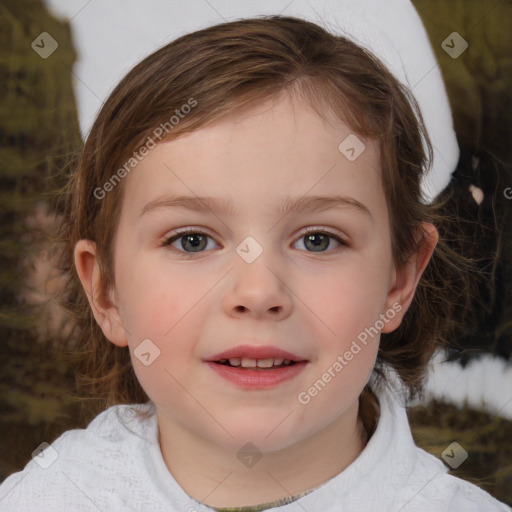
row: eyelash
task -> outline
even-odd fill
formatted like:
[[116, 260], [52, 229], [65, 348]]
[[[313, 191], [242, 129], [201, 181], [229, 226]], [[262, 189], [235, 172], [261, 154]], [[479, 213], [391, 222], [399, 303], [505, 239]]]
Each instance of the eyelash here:
[[[194, 228], [186, 228], [177, 232], [171, 236], [164, 239], [161, 245], [163, 247], [171, 246], [172, 243], [182, 237], [189, 234], [197, 234], [205, 236], [211, 239], [214, 239], [209, 234]], [[326, 235], [330, 238], [332, 238], [338, 242], [342, 247], [348, 247], [349, 245], [346, 240], [335, 234], [334, 233], [316, 228], [308, 228], [295, 240], [297, 241], [306, 236], [312, 233]], [[172, 247], [172, 249], [182, 253], [192, 255], [201, 253], [207, 251], [188, 252]], [[333, 252], [337, 249], [329, 251], [318, 251], [318, 253], [323, 254]], [[315, 251], [305, 251], [308, 252], [315, 253]]]

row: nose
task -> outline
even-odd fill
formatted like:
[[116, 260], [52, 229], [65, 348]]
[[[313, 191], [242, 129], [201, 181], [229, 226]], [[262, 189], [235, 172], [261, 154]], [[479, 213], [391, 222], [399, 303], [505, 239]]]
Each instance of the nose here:
[[264, 256], [265, 252], [252, 263], [247, 263], [241, 259], [235, 262], [235, 266], [230, 275], [230, 287], [223, 298], [223, 306], [227, 315], [239, 317], [248, 316], [255, 318], [267, 318], [277, 320], [281, 320], [291, 315], [292, 305], [291, 291], [288, 284], [286, 271], [281, 271], [277, 268], [272, 268], [268, 265], [269, 261]]

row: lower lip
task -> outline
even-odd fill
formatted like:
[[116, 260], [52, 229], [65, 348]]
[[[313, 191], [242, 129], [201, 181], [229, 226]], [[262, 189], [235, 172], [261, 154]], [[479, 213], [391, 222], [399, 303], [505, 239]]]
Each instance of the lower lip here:
[[228, 366], [212, 362], [206, 362], [216, 373], [225, 379], [241, 387], [253, 389], [263, 389], [272, 387], [295, 377], [303, 371], [307, 363], [306, 361], [302, 361], [289, 366], [271, 370], [267, 369], [255, 370], [245, 368]]

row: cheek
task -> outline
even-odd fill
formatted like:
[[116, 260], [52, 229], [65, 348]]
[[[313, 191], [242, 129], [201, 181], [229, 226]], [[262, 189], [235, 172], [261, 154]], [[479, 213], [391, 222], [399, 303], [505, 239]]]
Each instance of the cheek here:
[[382, 311], [382, 293], [374, 288], [361, 276], [355, 273], [346, 276], [345, 281], [337, 286], [331, 286], [325, 294], [317, 294], [316, 309], [322, 321], [317, 323], [314, 335], [318, 341], [318, 356], [306, 388], [302, 389], [302, 402], [299, 396], [299, 403], [306, 406], [304, 413], [311, 417], [328, 415], [328, 420], [332, 421], [356, 400], [371, 376], [377, 356], [380, 339], [380, 330], [374, 327]]
[[359, 266], [354, 265], [338, 271], [328, 279], [324, 280], [322, 287], [309, 287], [307, 295], [311, 308], [331, 331], [333, 342], [336, 343], [358, 335], [362, 330], [375, 324], [383, 310], [387, 295], [387, 281], [383, 272], [376, 271], [375, 267]]
[[[311, 425], [314, 431], [318, 431], [322, 426], [334, 421], [355, 403], [370, 378], [374, 367], [378, 349], [379, 336], [375, 336], [370, 342], [362, 343], [358, 340], [347, 339], [339, 342], [338, 350], [331, 351], [330, 355], [324, 358], [316, 365], [317, 369], [296, 397], [300, 407], [299, 413], [304, 424]], [[323, 418], [320, 425], [316, 419]]]
[[318, 319], [314, 334], [318, 342], [318, 358], [315, 374], [311, 383], [311, 398], [315, 400], [314, 408], [337, 404], [338, 408], [355, 400], [371, 376], [377, 355], [380, 339], [379, 319], [385, 303], [387, 282], [383, 277], [383, 273], [376, 271], [376, 267], [360, 266], [354, 265], [338, 271], [330, 280], [324, 282], [323, 293], [321, 288], [310, 289], [309, 302]]
[[177, 303], [173, 304], [169, 303], [165, 304], [147, 301], [134, 315], [133, 330], [130, 334], [129, 345], [133, 367], [138, 381], [149, 397], [156, 403], [171, 403], [185, 409], [192, 405], [182, 390], [194, 388], [193, 371], [197, 364], [197, 357], [195, 351], [199, 337], [197, 321], [193, 315], [187, 315], [185, 308]]
[[139, 261], [135, 258], [129, 262], [119, 261], [118, 283], [119, 297], [128, 329], [133, 335], [162, 338], [186, 314], [206, 291], [201, 284], [187, 278], [185, 273], [174, 270], [171, 274], [166, 265], [158, 261], [144, 261], [141, 257]]

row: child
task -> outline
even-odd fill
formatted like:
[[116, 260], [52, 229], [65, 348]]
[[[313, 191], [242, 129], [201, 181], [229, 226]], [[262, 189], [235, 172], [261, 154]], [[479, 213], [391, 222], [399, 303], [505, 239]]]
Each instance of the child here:
[[448, 252], [434, 225], [439, 218], [435, 208], [422, 202], [420, 182], [432, 152], [416, 102], [380, 62], [364, 49], [305, 20], [273, 16], [221, 24], [182, 37], [145, 58], [120, 82], [99, 113], [69, 185], [67, 213], [62, 227], [67, 243], [68, 292], [64, 301], [78, 319], [77, 351], [84, 357], [83, 374], [108, 407], [83, 430], [68, 431], [0, 487], [1, 511], [257, 511], [506, 511], [507, 507], [476, 486], [447, 474], [447, 466], [414, 445], [402, 401], [420, 392], [426, 365], [447, 329], [452, 311], [447, 291], [462, 259]]

